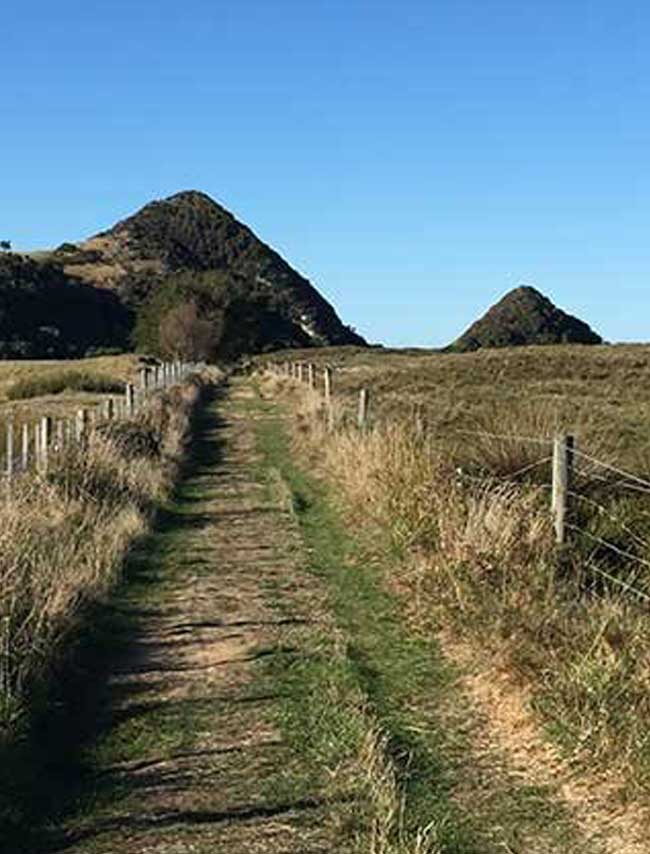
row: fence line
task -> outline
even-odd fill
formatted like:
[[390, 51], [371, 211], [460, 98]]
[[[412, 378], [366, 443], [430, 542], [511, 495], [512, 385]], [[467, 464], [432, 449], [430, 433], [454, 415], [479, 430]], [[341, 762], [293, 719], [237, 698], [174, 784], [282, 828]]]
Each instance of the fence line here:
[[151, 366], [140, 367], [139, 387], [132, 383], [126, 383], [123, 395], [110, 397], [91, 407], [79, 408], [73, 417], [59, 419], [55, 422], [51, 416], [43, 415], [35, 423], [29, 420], [23, 421], [19, 444], [14, 414], [10, 415], [5, 422], [4, 448], [0, 456], [2, 463], [0, 476], [10, 483], [15, 476], [31, 469], [42, 472], [46, 471], [49, 455], [62, 451], [71, 445], [80, 443], [98, 424], [127, 419], [138, 413], [150, 395], [181, 382], [191, 373], [202, 367], [192, 363], [177, 361]]
[[[553, 453], [523, 467], [506, 478], [475, 478], [459, 470], [458, 475], [471, 481], [486, 483], [492, 480], [505, 483], [519, 483], [514, 479], [546, 463], [552, 462], [552, 484], [535, 484], [551, 490], [551, 509], [557, 545], [567, 545], [568, 531], [585, 536], [616, 555], [645, 568], [650, 568], [650, 562], [574, 524], [569, 518], [570, 502], [581, 499], [609, 515], [637, 545], [650, 550], [650, 545], [601, 505], [582, 495], [572, 488], [576, 474], [602, 481], [608, 485], [640, 493], [650, 493], [650, 481], [611, 464], [598, 459], [576, 448], [574, 436], [562, 434], [555, 437], [536, 437], [471, 430], [453, 430], [456, 434], [508, 441], [521, 442], [553, 447]], [[333, 395], [334, 371], [330, 364], [323, 369], [323, 396], [329, 428], [334, 429], [334, 404]], [[270, 362], [266, 366], [273, 374], [302, 381], [305, 373], [302, 363], [286, 362], [282, 364]], [[369, 390], [364, 387], [359, 390], [356, 424], [361, 429], [367, 429], [369, 417]], [[582, 460], [617, 475], [621, 479], [613, 484], [605, 477], [578, 470], [575, 463]], [[649, 596], [594, 566], [594, 570], [607, 577], [614, 583], [627, 589], [650, 602]], [[308, 363], [306, 371], [310, 389], [318, 388], [316, 364]], [[418, 405], [414, 409], [413, 415], [419, 434], [426, 430], [422, 407]]]

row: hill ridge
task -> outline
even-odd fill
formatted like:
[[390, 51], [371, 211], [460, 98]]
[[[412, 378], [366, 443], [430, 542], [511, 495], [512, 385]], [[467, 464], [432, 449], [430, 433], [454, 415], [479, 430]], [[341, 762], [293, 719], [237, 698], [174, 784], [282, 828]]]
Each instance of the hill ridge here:
[[[112, 226], [77, 243], [64, 243], [49, 253], [34, 253], [32, 259], [12, 253], [0, 257], [0, 357], [80, 356], [94, 348], [137, 348], [163, 356], [159, 324], [176, 306], [191, 304], [201, 322], [209, 326], [209, 358], [229, 358], [282, 348], [346, 345], [367, 346], [362, 336], [341, 321], [333, 306], [308, 280], [225, 207], [200, 190], [183, 190], [166, 198], [153, 200]], [[63, 321], [56, 306], [58, 299], [65, 308]], [[106, 310], [107, 323], [96, 316]]]

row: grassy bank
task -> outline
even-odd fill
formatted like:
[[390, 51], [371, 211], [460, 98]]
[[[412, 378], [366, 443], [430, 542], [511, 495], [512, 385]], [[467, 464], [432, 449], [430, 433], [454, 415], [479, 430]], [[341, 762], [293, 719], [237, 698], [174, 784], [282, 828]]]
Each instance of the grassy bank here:
[[[650, 767], [650, 742], [645, 724], [650, 708], [650, 674], [646, 653], [650, 639], [647, 617], [648, 572], [637, 564], [649, 559], [648, 517], [640, 497], [607, 495], [614, 480], [592, 478], [587, 470], [577, 484], [588, 503], [578, 505], [572, 521], [592, 535], [576, 535], [570, 550], [556, 550], [548, 512], [547, 475], [540, 466], [518, 476], [518, 470], [547, 455], [544, 449], [535, 448], [533, 460], [525, 444], [484, 437], [481, 446], [469, 439], [451, 443], [433, 430], [417, 431], [412, 418], [388, 418], [361, 434], [343, 417], [328, 431], [320, 397], [286, 380], [269, 379], [270, 393], [282, 395], [294, 412], [296, 447], [338, 489], [348, 522], [371, 539], [387, 536], [396, 559], [389, 585], [401, 596], [404, 613], [415, 637], [431, 637], [443, 631], [451, 653], [470, 650], [496, 683], [505, 675], [522, 694], [565, 755], [588, 770], [616, 775], [628, 799], [647, 797]], [[531, 436], [530, 412], [521, 401], [500, 418], [500, 434]], [[535, 435], [552, 435], [556, 410], [549, 408], [538, 420]], [[593, 547], [594, 535], [615, 543], [635, 559]], [[588, 445], [599, 458], [608, 447], [602, 434], [600, 449]], [[629, 595], [629, 583], [642, 595]]]
[[135, 420], [111, 424], [90, 434], [85, 444], [53, 456], [46, 475], [26, 474], [16, 479], [0, 500], [0, 584], [3, 594], [0, 604], [0, 736], [0, 823], [19, 824], [24, 820], [16, 793], [18, 780], [30, 774], [30, 739], [56, 709], [50, 708], [61, 682], [71, 676], [77, 640], [95, 606], [104, 601], [119, 579], [124, 558], [133, 543], [147, 531], [157, 507], [167, 498], [182, 459], [193, 410], [201, 395], [202, 381], [197, 379], [154, 397]]

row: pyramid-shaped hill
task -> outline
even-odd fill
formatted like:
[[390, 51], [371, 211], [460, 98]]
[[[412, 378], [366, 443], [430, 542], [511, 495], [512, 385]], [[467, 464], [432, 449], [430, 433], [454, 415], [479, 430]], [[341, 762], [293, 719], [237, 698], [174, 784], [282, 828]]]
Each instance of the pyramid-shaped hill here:
[[170, 280], [188, 282], [194, 277], [201, 282], [205, 293], [213, 286], [217, 298], [228, 308], [226, 320], [230, 334], [238, 326], [237, 342], [232, 348], [244, 352], [257, 352], [278, 347], [303, 347], [354, 344], [362, 347], [367, 343], [354, 330], [342, 323], [331, 304], [299, 273], [228, 211], [204, 193], [190, 190], [149, 204], [112, 228], [78, 244], [63, 244], [53, 255], [63, 266], [67, 275], [79, 281], [116, 292], [122, 301], [137, 314], [157, 290], [168, 285]]
[[500, 347], [570, 343], [599, 344], [603, 341], [585, 322], [560, 310], [546, 297], [531, 286], [519, 286], [509, 292], [466, 330], [449, 348], [454, 351], [465, 352], [487, 347]]

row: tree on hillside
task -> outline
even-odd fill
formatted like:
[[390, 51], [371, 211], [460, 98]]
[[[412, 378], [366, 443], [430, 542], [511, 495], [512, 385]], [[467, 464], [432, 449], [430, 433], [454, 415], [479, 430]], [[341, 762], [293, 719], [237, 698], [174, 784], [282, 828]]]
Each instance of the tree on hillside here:
[[11, 241], [7, 240], [1, 240], [0, 243], [0, 250], [3, 251], [7, 252], [11, 251]]
[[214, 316], [210, 320], [201, 318], [195, 300], [188, 300], [177, 305], [165, 313], [160, 320], [158, 333], [159, 347], [162, 355], [168, 358], [181, 359], [185, 361], [195, 361], [208, 360], [214, 356], [223, 335], [223, 318]]

